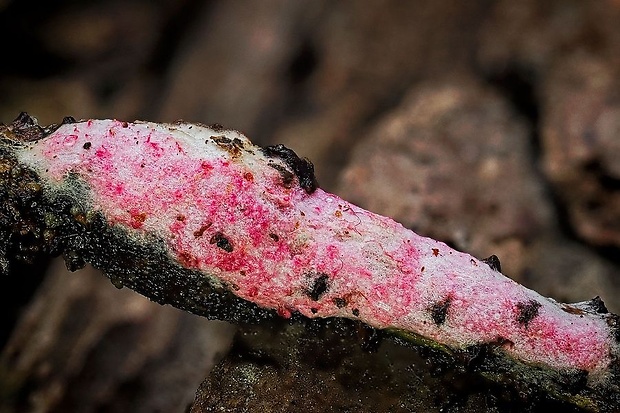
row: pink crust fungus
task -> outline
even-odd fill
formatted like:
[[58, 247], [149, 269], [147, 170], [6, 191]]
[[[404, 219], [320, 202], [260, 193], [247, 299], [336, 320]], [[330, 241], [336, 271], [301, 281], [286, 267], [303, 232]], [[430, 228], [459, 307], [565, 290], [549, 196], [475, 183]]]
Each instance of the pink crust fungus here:
[[389, 218], [373, 214], [316, 187], [312, 164], [281, 145], [259, 149], [238, 131], [186, 123], [164, 124], [110, 120], [92, 120], [64, 124], [40, 139], [28, 141], [14, 151], [19, 162], [37, 172], [48, 191], [62, 191], [69, 177], [79, 177], [89, 190], [81, 201], [103, 214], [110, 225], [123, 227], [132, 236], [155, 236], [164, 241], [170, 256], [187, 268], [199, 271], [241, 298], [289, 317], [295, 311], [309, 318], [342, 317], [360, 320], [375, 328], [408, 331], [454, 349], [490, 343], [513, 358], [535, 366], [585, 371], [591, 380], [600, 380], [618, 354], [618, 344], [601, 301], [570, 305], [558, 303], [520, 285], [500, 273], [497, 259], [480, 260], [451, 248], [441, 242], [418, 235]]

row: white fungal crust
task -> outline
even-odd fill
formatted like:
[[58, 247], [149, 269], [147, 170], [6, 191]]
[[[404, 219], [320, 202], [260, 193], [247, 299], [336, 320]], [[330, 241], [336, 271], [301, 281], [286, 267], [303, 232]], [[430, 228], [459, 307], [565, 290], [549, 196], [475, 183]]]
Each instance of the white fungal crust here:
[[161, 124], [143, 122], [131, 123], [109, 120], [91, 120], [63, 125], [44, 139], [34, 141], [16, 152], [20, 162], [36, 170], [51, 191], [66, 191], [68, 178], [78, 176], [90, 190], [86, 200], [94, 210], [101, 211], [111, 224], [121, 226], [137, 236], [152, 234], [165, 240], [170, 256], [188, 268], [199, 270], [217, 279], [238, 297], [277, 311], [286, 318], [296, 311], [308, 317], [343, 317], [359, 319], [373, 327], [407, 330], [453, 348], [463, 349], [473, 345], [490, 344], [519, 360], [556, 369], [588, 371], [591, 380], [599, 380], [618, 354], [618, 345], [609, 324], [612, 316], [603, 313], [599, 305], [562, 305], [522, 286], [502, 275], [495, 267], [437, 241], [417, 235], [389, 218], [378, 216], [317, 188], [311, 164], [283, 146], [258, 148], [238, 131], [185, 123]]

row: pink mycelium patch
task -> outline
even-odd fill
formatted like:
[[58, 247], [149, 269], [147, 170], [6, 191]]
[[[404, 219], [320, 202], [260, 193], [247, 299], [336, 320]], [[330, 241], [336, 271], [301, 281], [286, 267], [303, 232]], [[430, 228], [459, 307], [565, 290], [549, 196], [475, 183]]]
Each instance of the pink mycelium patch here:
[[[187, 124], [162, 125], [104, 120], [65, 125], [19, 154], [21, 160], [49, 179], [52, 190], [71, 173], [79, 175], [90, 186], [93, 206], [103, 212], [111, 224], [125, 226], [135, 234], [154, 233], [167, 241], [171, 255], [188, 268], [198, 269], [228, 285], [233, 293], [261, 306], [275, 309], [285, 317], [295, 310], [309, 317], [357, 317], [373, 327], [409, 330], [456, 348], [492, 342], [519, 359], [558, 368], [574, 368], [595, 371], [605, 367], [616, 350], [604, 320], [588, 314], [567, 314], [555, 303], [521, 286], [467, 254], [457, 252], [440, 242], [419, 236], [390, 219], [370, 213], [320, 189], [310, 195], [297, 185], [286, 185], [280, 171], [268, 163], [286, 166], [280, 159], [267, 158], [240, 133]], [[236, 138], [238, 146], [226, 146]]]

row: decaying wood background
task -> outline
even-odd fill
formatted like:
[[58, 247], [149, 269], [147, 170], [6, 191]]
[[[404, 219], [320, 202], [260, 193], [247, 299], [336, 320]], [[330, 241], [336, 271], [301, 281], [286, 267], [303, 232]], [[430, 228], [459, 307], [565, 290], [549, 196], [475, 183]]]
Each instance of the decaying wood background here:
[[[26, 110], [43, 124], [60, 122], [64, 116], [218, 123], [241, 130], [259, 145], [283, 143], [313, 160], [321, 187], [375, 212], [391, 216], [408, 227], [480, 257], [499, 255], [504, 273], [543, 294], [567, 302], [601, 296], [611, 311], [620, 313], [620, 1], [537, 0], [293, 1], [218, 1], [196, 0], [62, 1], [0, 0], [0, 40], [3, 56], [0, 71], [0, 122], [7, 123]], [[290, 325], [264, 330], [246, 327], [233, 336], [238, 327], [210, 321], [151, 303], [131, 291], [119, 290], [92, 269], [69, 274], [58, 260], [19, 270], [0, 281], [0, 412], [155, 412], [175, 412], [192, 411], [451, 411], [517, 411], [514, 397], [485, 391], [484, 385], [462, 392], [460, 379], [431, 370], [420, 354], [404, 354], [392, 344], [380, 343], [371, 353], [359, 348], [356, 337], [334, 337], [331, 331], [320, 332], [320, 343]]]

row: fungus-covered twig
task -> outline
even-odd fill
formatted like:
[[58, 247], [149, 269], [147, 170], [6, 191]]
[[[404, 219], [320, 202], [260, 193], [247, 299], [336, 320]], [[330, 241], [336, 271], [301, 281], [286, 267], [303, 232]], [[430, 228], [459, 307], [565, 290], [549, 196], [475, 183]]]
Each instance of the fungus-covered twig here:
[[0, 127], [1, 232], [0, 245], [5, 270], [11, 257], [31, 259], [40, 253], [63, 254], [69, 267], [76, 270], [88, 261], [105, 272], [115, 285], [125, 285], [160, 303], [167, 303], [207, 317], [236, 321], [248, 321], [296, 315], [312, 318], [342, 317], [356, 319], [374, 328], [388, 330], [401, 339], [454, 355], [466, 355], [487, 378], [511, 375], [553, 395], [594, 410], [618, 409], [618, 317], [608, 313], [600, 299], [569, 305], [550, 300], [502, 275], [495, 257], [483, 261], [451, 248], [441, 242], [419, 236], [390, 219], [371, 213], [317, 188], [312, 164], [282, 145], [259, 148], [236, 130], [187, 123], [163, 124], [109, 120], [65, 121], [59, 126], [42, 127], [24, 113], [10, 125]]

